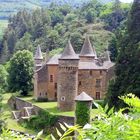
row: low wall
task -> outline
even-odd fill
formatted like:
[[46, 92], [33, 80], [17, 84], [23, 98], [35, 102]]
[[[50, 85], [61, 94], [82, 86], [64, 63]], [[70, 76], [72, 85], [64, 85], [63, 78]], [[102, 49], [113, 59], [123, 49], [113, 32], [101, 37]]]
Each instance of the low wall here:
[[58, 116], [58, 121], [61, 122], [65, 122], [69, 125], [74, 125], [74, 117], [66, 116]]
[[14, 110], [20, 110], [24, 108], [22, 107], [32, 107], [32, 104], [29, 102], [23, 100], [17, 97], [13, 96], [11, 96], [11, 97], [8, 101], [9, 106]]
[[[21, 110], [25, 107], [33, 107], [34, 109], [35, 114], [39, 114], [37, 113], [41, 110], [43, 110], [43, 109], [37, 106], [32, 104], [32, 103], [25, 101], [17, 97], [13, 96], [11, 96], [11, 97], [8, 101], [9, 106], [13, 109], [11, 110]], [[65, 122], [70, 125], [73, 125], [74, 123], [74, 117], [67, 116], [63, 116], [59, 115], [58, 118], [58, 122], [62, 123]]]

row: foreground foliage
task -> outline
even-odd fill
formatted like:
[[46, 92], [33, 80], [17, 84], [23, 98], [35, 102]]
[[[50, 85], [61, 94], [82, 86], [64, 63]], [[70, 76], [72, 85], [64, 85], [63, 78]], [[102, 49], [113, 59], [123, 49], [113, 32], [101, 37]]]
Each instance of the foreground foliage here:
[[[110, 111], [107, 104], [103, 109], [99, 104], [95, 103], [95, 104], [100, 111], [102, 113], [96, 117], [93, 121], [90, 127], [88, 126], [87, 128], [86, 126], [82, 129], [77, 125], [73, 127], [69, 127], [69, 129], [62, 135], [59, 131], [58, 133], [60, 137], [60, 140], [72, 140], [72, 136], [69, 135], [73, 133], [71, 132], [76, 132], [76, 136], [78, 140], [88, 139], [89, 140], [132, 140], [138, 140], [138, 139], [140, 136], [140, 99], [136, 97], [132, 94], [128, 94], [127, 96], [123, 96], [119, 98], [125, 102], [125, 103], [129, 105], [129, 107], [121, 109], [117, 112], [114, 112], [114, 108], [113, 107]], [[125, 111], [129, 111], [129, 113], [124, 113]], [[61, 127], [65, 130], [66, 128], [63, 126]], [[55, 140], [55, 139], [52, 135], [52, 139]]]
[[[122, 100], [128, 105], [130, 105], [126, 108], [121, 109], [117, 112], [114, 112], [114, 108], [113, 107], [110, 111], [107, 104], [103, 109], [99, 104], [95, 103], [94, 103], [97, 107], [101, 114], [95, 117], [91, 125], [86, 126], [82, 129], [83, 128], [78, 125], [73, 126], [69, 126], [66, 124], [60, 124], [60, 128], [64, 131], [63, 132], [59, 130], [56, 127], [56, 133], [60, 137], [56, 139], [55, 136], [51, 135], [42, 139], [49, 140], [72, 140], [72, 138], [75, 131], [77, 140], [89, 139], [90, 140], [116, 140], [137, 140], [140, 136], [140, 99], [136, 97], [132, 94], [128, 94], [127, 96], [118, 97]], [[3, 131], [3, 133], [0, 137], [4, 139], [8, 137], [12, 140], [13, 136], [14, 135], [8, 132], [10, 131]], [[21, 135], [20, 136], [16, 134], [14, 138], [15, 139], [22, 140]], [[41, 138], [42, 132], [42, 130], [35, 139]], [[124, 113], [127, 111], [129, 113]], [[22, 137], [26, 137], [24, 136], [22, 135]]]

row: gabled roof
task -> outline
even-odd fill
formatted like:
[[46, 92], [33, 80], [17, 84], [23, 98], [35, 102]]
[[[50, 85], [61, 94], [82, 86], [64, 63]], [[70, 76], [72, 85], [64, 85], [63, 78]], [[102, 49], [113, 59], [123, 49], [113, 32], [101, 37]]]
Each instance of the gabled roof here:
[[81, 51], [80, 56], [88, 56], [93, 57], [91, 56], [95, 57], [95, 53], [92, 47], [91, 43], [89, 39], [89, 37], [87, 34], [85, 39], [84, 44]]
[[72, 46], [70, 40], [69, 40], [67, 45], [64, 50], [60, 58], [61, 59], [79, 59], [75, 52], [74, 51], [74, 50]]
[[35, 54], [35, 59], [43, 59], [43, 58], [40, 46], [38, 46]]
[[83, 92], [75, 98], [75, 101], [92, 101], [94, 99], [92, 98], [87, 94], [84, 92]]

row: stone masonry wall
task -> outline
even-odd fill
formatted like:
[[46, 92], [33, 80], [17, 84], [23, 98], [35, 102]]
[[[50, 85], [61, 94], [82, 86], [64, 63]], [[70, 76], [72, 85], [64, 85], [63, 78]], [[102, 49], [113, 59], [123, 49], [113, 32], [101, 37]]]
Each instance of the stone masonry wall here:
[[78, 66], [79, 60], [59, 60], [58, 77], [58, 86], [57, 90], [58, 96], [57, 95], [58, 99], [58, 105], [59, 109], [65, 111], [69, 111], [74, 110], [75, 106], [75, 102], [74, 100], [77, 95], [78, 87]]
[[[13, 96], [8, 100], [8, 105], [12, 108], [10, 109], [17, 110], [21, 110], [22, 111], [24, 107], [33, 107], [34, 111], [34, 114], [38, 114], [40, 110], [44, 110], [43, 109], [35, 105], [32, 105], [32, 104], [17, 97]], [[64, 122], [70, 125], [73, 125], [74, 123], [74, 117], [64, 116], [59, 115], [58, 118], [58, 122], [63, 123]], [[23, 114], [22, 113], [17, 111], [13, 112], [15, 113], [15, 116], [17, 112], [18, 114], [17, 113], [18, 119], [23, 116], [18, 116]], [[24, 113], [23, 115], [25, 115]]]

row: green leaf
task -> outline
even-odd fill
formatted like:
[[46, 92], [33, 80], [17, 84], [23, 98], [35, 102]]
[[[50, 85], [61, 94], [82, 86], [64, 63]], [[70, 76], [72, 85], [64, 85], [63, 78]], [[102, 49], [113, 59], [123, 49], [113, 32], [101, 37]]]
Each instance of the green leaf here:
[[56, 128], [57, 133], [60, 138], [62, 135], [58, 129]]

